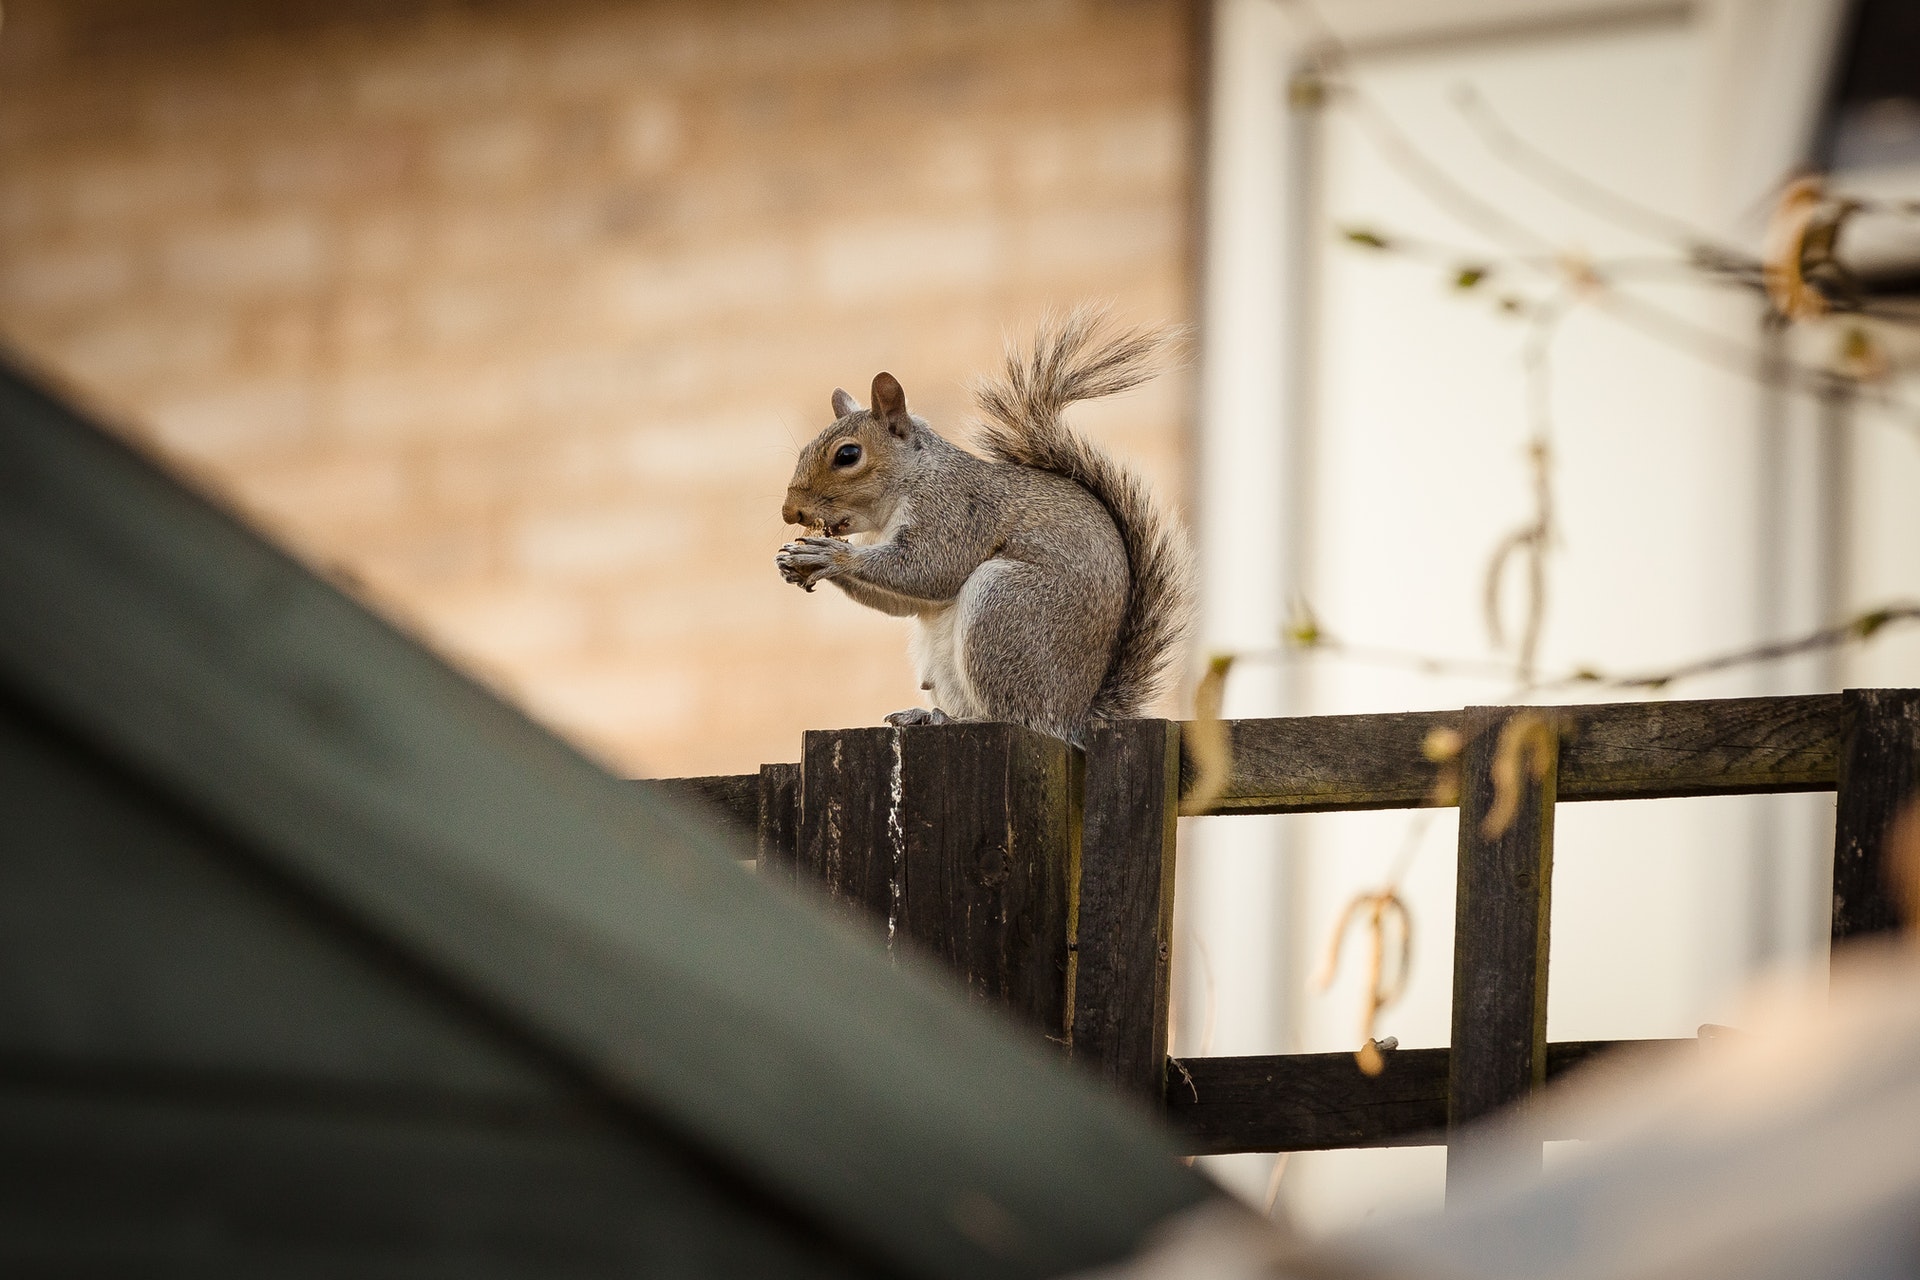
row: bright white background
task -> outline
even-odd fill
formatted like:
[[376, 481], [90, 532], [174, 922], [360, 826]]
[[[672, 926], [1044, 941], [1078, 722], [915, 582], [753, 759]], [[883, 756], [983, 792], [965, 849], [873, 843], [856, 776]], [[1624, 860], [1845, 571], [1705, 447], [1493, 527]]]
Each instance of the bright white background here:
[[[1318, 225], [1293, 218], [1283, 85], [1306, 25], [1271, 0], [1226, 0], [1217, 15], [1200, 513], [1206, 601], [1203, 644], [1214, 650], [1272, 647], [1292, 594], [1310, 599], [1323, 626], [1349, 641], [1469, 658], [1489, 655], [1480, 601], [1488, 552], [1530, 512], [1522, 322], [1448, 286], [1444, 267], [1340, 244], [1332, 229], [1350, 224], [1494, 253], [1501, 247], [1447, 212], [1393, 165], [1349, 110], [1326, 115]], [[1333, 3], [1326, 18], [1356, 41], [1355, 81], [1425, 156], [1512, 218], [1593, 259], [1654, 256], [1663, 247], [1553, 196], [1494, 156], [1452, 100], [1467, 85], [1532, 144], [1612, 190], [1731, 238], [1750, 237], [1755, 175], [1792, 157], [1791, 77], [1775, 72], [1771, 123], [1746, 108], [1769, 36], [1807, 47], [1805, 3], [1614, 7], [1607, 21], [1539, 22], [1563, 5]], [[1784, 496], [1765, 499], [1758, 388], [1585, 307], [1562, 325], [1551, 349], [1558, 524], [1542, 668], [1654, 669], [1754, 642], [1768, 616], [1791, 631], [1820, 623], [1817, 416], [1804, 403], [1788, 406]], [[1830, 797], [1562, 805], [1557, 818], [1549, 1035], [1555, 1039], [1684, 1036], [1728, 1014], [1748, 977], [1767, 966], [1823, 963]], [[1325, 996], [1307, 990], [1343, 903], [1383, 879], [1415, 819], [1389, 813], [1189, 822], [1181, 857], [1175, 1024], [1177, 1054], [1307, 1052], [1354, 1048], [1361, 1004], [1359, 956]], [[1920, 593], [1920, 440], [1867, 414], [1854, 427], [1841, 598], [1859, 604]], [[1237, 677], [1228, 714], [1311, 714], [1439, 708], [1512, 700], [1502, 685], [1324, 661]], [[1281, 1180], [1282, 1206], [1307, 1230], [1330, 1229], [1389, 1208], [1438, 1201], [1445, 1161], [1437, 1148], [1297, 1155]], [[1447, 1043], [1456, 829], [1451, 812], [1431, 816], [1403, 889], [1416, 923], [1413, 986], [1380, 1027], [1409, 1047]], [[1674, 697], [1920, 683], [1920, 638], [1909, 635], [1847, 660], [1688, 683]], [[1693, 285], [1653, 283], [1634, 293], [1749, 346], [1757, 333], [1752, 305]], [[1208, 1161], [1222, 1180], [1258, 1202], [1267, 1193], [1271, 1156]], [[1311, 244], [1319, 304], [1294, 314], [1289, 245]], [[1772, 561], [1762, 549], [1771, 526], [1803, 553]], [[1293, 377], [1314, 387], [1310, 413], [1288, 410]]]

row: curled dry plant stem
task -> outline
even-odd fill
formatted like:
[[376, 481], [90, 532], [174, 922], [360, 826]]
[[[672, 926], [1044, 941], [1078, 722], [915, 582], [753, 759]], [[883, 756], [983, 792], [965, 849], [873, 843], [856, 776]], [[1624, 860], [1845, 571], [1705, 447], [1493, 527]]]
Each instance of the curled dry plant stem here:
[[1528, 461], [1531, 474], [1534, 511], [1528, 523], [1509, 533], [1497, 544], [1489, 560], [1485, 578], [1484, 605], [1489, 634], [1496, 648], [1506, 647], [1506, 632], [1501, 615], [1501, 590], [1507, 566], [1516, 555], [1524, 556], [1527, 569], [1525, 607], [1512, 673], [1524, 688], [1535, 681], [1538, 649], [1546, 618], [1547, 594], [1547, 562], [1554, 530], [1554, 491], [1552, 481], [1551, 343], [1559, 322], [1568, 309], [1569, 300], [1563, 293], [1534, 308], [1524, 354], [1529, 426]]
[[1559, 728], [1555, 719], [1547, 714], [1530, 711], [1511, 716], [1505, 723], [1495, 748], [1490, 770], [1493, 793], [1492, 801], [1480, 827], [1484, 838], [1494, 840], [1504, 835], [1518, 815], [1529, 777], [1536, 783], [1544, 779], [1555, 758]]
[[[1364, 920], [1368, 938], [1368, 967], [1363, 1000], [1361, 1046], [1356, 1052], [1356, 1064], [1364, 1075], [1377, 1076], [1385, 1070], [1385, 1059], [1375, 1033], [1380, 1013], [1403, 996], [1410, 978], [1413, 934], [1411, 913], [1398, 889], [1420, 848], [1433, 814], [1430, 810], [1416, 813], [1382, 888], [1356, 895], [1343, 908], [1330, 939], [1329, 950], [1315, 984], [1322, 992], [1328, 989], [1336, 977], [1345, 940], [1355, 920]], [[1449, 777], [1464, 741], [1458, 732], [1452, 730], [1435, 730], [1423, 749], [1442, 777]], [[1391, 982], [1386, 980], [1386, 958], [1389, 920], [1398, 926], [1397, 957]], [[1438, 803], [1457, 802], [1457, 781], [1454, 794]], [[1447, 785], [1436, 779], [1436, 793]]]
[[[1344, 943], [1354, 921], [1364, 918], [1367, 937], [1367, 964], [1360, 1047], [1355, 1060], [1363, 1075], [1378, 1076], [1386, 1065], [1374, 1035], [1380, 1012], [1403, 996], [1410, 972], [1412, 935], [1411, 916], [1395, 885], [1390, 885], [1379, 890], [1358, 895], [1347, 903], [1334, 929], [1326, 961], [1315, 984], [1323, 991], [1330, 987], [1336, 975]], [[1396, 960], [1389, 980], [1386, 960], [1390, 920], [1398, 929]]]

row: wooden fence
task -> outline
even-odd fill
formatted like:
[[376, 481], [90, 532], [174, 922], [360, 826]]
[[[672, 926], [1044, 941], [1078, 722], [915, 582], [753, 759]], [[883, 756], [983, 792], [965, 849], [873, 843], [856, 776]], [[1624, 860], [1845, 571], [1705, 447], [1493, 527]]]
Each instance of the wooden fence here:
[[[1099, 725], [1083, 750], [1006, 724], [807, 732], [800, 763], [764, 765], [756, 775], [663, 780], [650, 785], [698, 796], [755, 833], [763, 874], [821, 886], [850, 919], [953, 967], [977, 998], [1010, 1007], [1119, 1089], [1161, 1107], [1195, 1154], [1445, 1143], [1447, 1131], [1518, 1100], [1577, 1063], [1628, 1042], [1547, 1043], [1545, 1033], [1554, 812], [1560, 802], [1837, 790], [1832, 937], [1837, 941], [1896, 927], [1881, 842], [1898, 805], [1920, 785], [1920, 690], [1853, 690], [1834, 695], [1230, 721], [1231, 775], [1211, 814], [1266, 814], [1459, 805], [1460, 815], [1451, 1049], [1395, 1049], [1383, 1074], [1364, 1076], [1351, 1053], [1167, 1059], [1166, 1045], [1176, 813], [1195, 772], [1177, 723], [1150, 719]], [[1546, 719], [1526, 768], [1506, 780], [1506, 821], [1485, 822], [1496, 801], [1496, 755], [1510, 721], [1522, 715]], [[1444, 766], [1429, 758], [1436, 729], [1458, 735], [1459, 756]]]

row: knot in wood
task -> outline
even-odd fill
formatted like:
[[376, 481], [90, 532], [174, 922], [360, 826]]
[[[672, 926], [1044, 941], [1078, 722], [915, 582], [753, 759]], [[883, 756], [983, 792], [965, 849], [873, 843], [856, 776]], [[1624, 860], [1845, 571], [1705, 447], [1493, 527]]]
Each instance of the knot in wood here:
[[979, 885], [990, 889], [1000, 887], [1008, 881], [1011, 869], [1008, 851], [1004, 845], [988, 844], [982, 847], [977, 858], [974, 878]]

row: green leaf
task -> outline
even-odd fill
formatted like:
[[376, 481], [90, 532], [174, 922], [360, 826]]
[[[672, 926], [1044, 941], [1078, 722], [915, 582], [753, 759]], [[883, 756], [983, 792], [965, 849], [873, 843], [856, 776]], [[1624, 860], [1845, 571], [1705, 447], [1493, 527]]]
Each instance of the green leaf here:
[[1883, 608], [1869, 612], [1854, 620], [1852, 627], [1856, 635], [1862, 639], [1870, 637], [1892, 620], [1893, 610]]
[[1341, 235], [1349, 242], [1355, 245], [1376, 250], [1387, 250], [1393, 247], [1387, 239], [1374, 231], [1363, 227], [1351, 227], [1342, 229]]
[[1453, 280], [1455, 289], [1466, 290], [1473, 289], [1484, 281], [1489, 273], [1488, 267], [1476, 265], [1467, 265], [1459, 268]]

